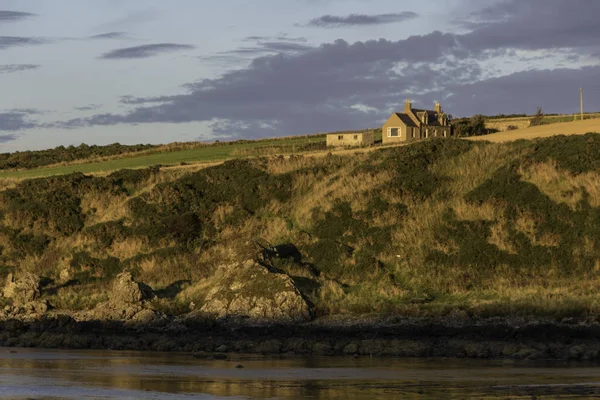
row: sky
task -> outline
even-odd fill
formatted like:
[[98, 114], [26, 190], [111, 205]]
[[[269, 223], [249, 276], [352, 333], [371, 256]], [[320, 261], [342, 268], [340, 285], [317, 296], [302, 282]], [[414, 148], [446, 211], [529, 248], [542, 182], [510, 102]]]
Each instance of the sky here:
[[249, 139], [367, 128], [381, 126], [393, 111], [401, 111], [408, 97], [416, 108], [431, 108], [439, 100], [444, 111], [456, 117], [484, 114], [535, 113], [537, 106], [547, 113], [571, 113], [579, 111], [579, 88], [583, 86], [586, 111], [600, 111], [600, 0], [431, 0], [424, 2], [397, 0], [129, 0], [0, 0], [0, 152], [43, 149], [64, 145], [120, 143], [124, 144]]

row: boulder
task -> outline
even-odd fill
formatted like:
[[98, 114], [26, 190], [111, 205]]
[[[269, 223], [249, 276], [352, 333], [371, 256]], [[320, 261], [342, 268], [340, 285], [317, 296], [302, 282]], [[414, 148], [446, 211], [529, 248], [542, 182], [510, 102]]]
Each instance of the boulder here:
[[278, 321], [282, 322], [305, 321], [311, 319], [310, 308], [306, 301], [289, 276], [285, 274], [271, 273], [268, 269], [253, 261], [246, 262], [222, 267], [217, 271], [211, 289], [208, 293], [200, 310], [220, 317], [245, 317], [255, 320]]
[[3, 292], [4, 297], [12, 299], [14, 305], [24, 305], [36, 301], [41, 296], [40, 283], [40, 277], [32, 273], [25, 273], [16, 280], [12, 273], [8, 275]]
[[152, 290], [148, 285], [134, 281], [130, 272], [123, 272], [117, 276], [113, 284], [111, 299], [112, 303], [120, 303], [133, 304], [138, 303], [144, 300], [149, 300], [155, 297]]
[[163, 315], [151, 309], [147, 301], [155, 297], [153, 290], [147, 285], [143, 283], [134, 281], [132, 275], [128, 272], [123, 272], [116, 277], [113, 283], [109, 301], [98, 304], [94, 309], [84, 311], [77, 314], [77, 320], [88, 321], [92, 320], [99, 321], [130, 321], [141, 324], [153, 322], [160, 319]]

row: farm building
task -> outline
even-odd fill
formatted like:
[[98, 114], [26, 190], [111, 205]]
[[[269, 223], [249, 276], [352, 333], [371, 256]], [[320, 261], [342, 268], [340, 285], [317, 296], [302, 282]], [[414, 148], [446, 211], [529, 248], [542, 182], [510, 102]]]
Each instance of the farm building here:
[[332, 133], [327, 135], [327, 146], [336, 147], [347, 147], [364, 146], [368, 146], [374, 144], [374, 132], [370, 131], [368, 132], [337, 133]]
[[402, 113], [395, 113], [387, 120], [382, 129], [382, 144], [409, 141], [433, 137], [451, 137], [451, 127], [448, 120], [448, 116], [442, 111], [440, 103], [436, 103], [434, 110], [413, 109], [410, 100], [407, 100]]

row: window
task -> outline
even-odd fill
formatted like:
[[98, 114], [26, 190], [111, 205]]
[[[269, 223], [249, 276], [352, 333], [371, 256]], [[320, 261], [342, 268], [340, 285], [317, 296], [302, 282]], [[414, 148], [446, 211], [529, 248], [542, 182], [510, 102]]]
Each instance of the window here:
[[354, 135], [354, 140], [358, 140], [358, 135]]
[[395, 128], [388, 128], [387, 131], [387, 136], [390, 137], [400, 137], [401, 135], [401, 128], [397, 127], [393, 127]]
[[343, 140], [344, 138], [344, 136], [343, 135], [339, 135], [338, 138], [338, 140]]

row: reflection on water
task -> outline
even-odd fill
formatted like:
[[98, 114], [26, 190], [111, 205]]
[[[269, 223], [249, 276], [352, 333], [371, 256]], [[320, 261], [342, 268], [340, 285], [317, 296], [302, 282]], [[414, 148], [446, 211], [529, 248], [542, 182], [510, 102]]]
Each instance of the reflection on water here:
[[331, 358], [231, 356], [229, 360], [200, 360], [184, 354], [99, 351], [54, 351], [27, 349], [0, 349], [0, 398], [139, 399], [303, 399], [346, 399], [357, 400], [386, 399], [489, 398], [518, 398], [529, 399], [544, 395], [543, 399], [556, 398], [600, 398], [600, 369], [595, 365], [556, 363], [544, 364], [525, 362], [450, 360], [423, 360], [360, 358]]

